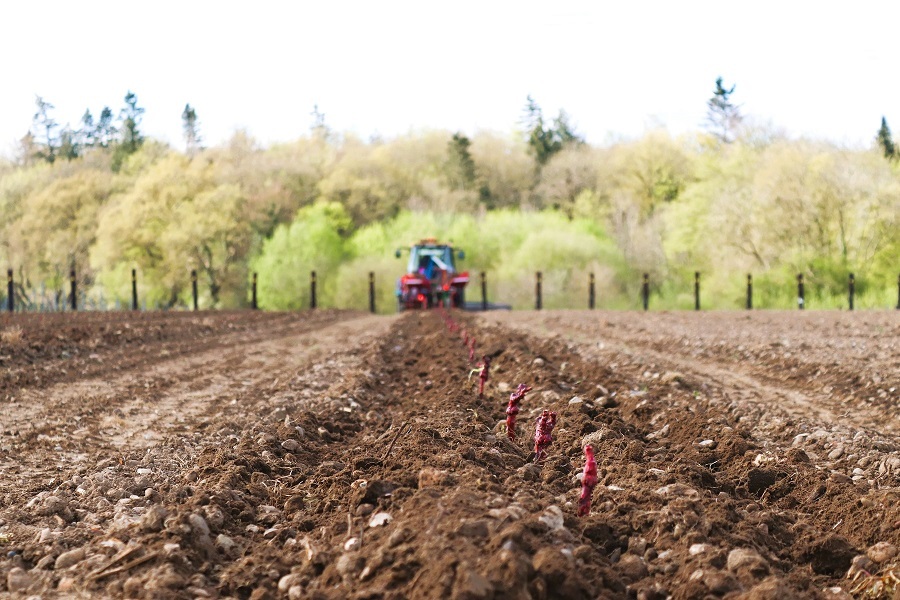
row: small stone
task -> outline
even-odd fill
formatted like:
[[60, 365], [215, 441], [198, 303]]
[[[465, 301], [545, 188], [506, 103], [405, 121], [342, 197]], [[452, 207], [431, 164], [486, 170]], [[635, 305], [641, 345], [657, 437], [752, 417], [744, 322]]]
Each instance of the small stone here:
[[367, 516], [373, 512], [376, 507], [372, 504], [367, 503], [363, 503], [358, 506], [355, 512], [356, 516]]
[[301, 575], [292, 573], [281, 577], [278, 583], [278, 587], [279, 591], [286, 592], [291, 588], [299, 584], [301, 579]]
[[51, 568], [54, 564], [55, 560], [52, 555], [46, 555], [37, 562], [34, 569], [41, 570], [45, 570]]
[[836, 460], [840, 458], [844, 453], [844, 449], [842, 446], [838, 446], [831, 451], [826, 457], [830, 460]]
[[235, 547], [235, 543], [232, 538], [228, 536], [223, 534], [219, 534], [216, 538], [215, 543], [216, 547], [226, 552], [230, 551]]
[[465, 521], [458, 527], [456, 533], [462, 537], [473, 538], [487, 538], [489, 534], [489, 527], [487, 521], [482, 519]]
[[54, 565], [56, 570], [60, 570], [68, 568], [82, 561], [85, 557], [85, 552], [83, 548], [75, 548], [77, 549], [70, 550], [59, 555], [56, 560]]
[[694, 556], [707, 552], [712, 549], [712, 545], [701, 543], [692, 544], [689, 548], [689, 555]]
[[584, 403], [584, 400], [578, 396], [574, 396], [576, 397], [571, 398], [568, 403], [571, 406], [576, 405], [580, 405]]
[[560, 394], [553, 390], [546, 390], [541, 393], [541, 397], [543, 401], [548, 403], [557, 401], [561, 398]]
[[895, 557], [898, 553], [897, 547], [888, 542], [878, 542], [869, 548], [866, 553], [869, 559], [870, 559], [877, 564], [885, 563]]
[[685, 377], [681, 373], [673, 371], [667, 371], [660, 376], [660, 382], [663, 383], [680, 382]]
[[768, 577], [760, 583], [752, 587], [743, 597], [747, 600], [780, 600], [789, 596], [789, 590], [777, 577]]
[[501, 393], [506, 393], [510, 391], [511, 387], [509, 383], [507, 382], [501, 382], [497, 384], [497, 390]]
[[51, 515], [64, 513], [67, 510], [68, 506], [64, 500], [57, 496], [52, 495], [45, 498], [43, 505], [42, 515]]
[[75, 583], [75, 579], [71, 577], [62, 577], [57, 586], [57, 591], [64, 593], [71, 591]]
[[599, 407], [608, 409], [613, 408], [619, 405], [616, 400], [608, 395], [604, 395], [594, 399], [594, 404]]
[[418, 472], [418, 485], [419, 489], [430, 487], [437, 487], [445, 485], [449, 482], [449, 472], [446, 470], [442, 470], [431, 467], [425, 467]]
[[633, 583], [645, 577], [649, 574], [648, 568], [641, 557], [630, 553], [627, 553], [620, 558], [616, 568], [618, 572], [622, 575], [623, 579], [630, 583]]
[[205, 506], [204, 509], [205, 519], [211, 530], [215, 531], [220, 529], [224, 525], [225, 515], [219, 507], [213, 504]]
[[829, 478], [832, 482], [842, 484], [852, 484], [852, 479], [848, 476], [846, 474], [835, 471], [830, 474]]
[[384, 512], [379, 512], [374, 514], [373, 514], [369, 521], [368, 526], [371, 528], [382, 526], [389, 524], [392, 520], [392, 516], [388, 513]]
[[699, 499], [699, 493], [693, 488], [684, 484], [678, 483], [674, 483], [659, 488], [654, 492], [657, 494], [666, 497], [682, 497], [694, 500]]
[[711, 439], [707, 439], [700, 442], [699, 442], [698, 446], [706, 448], [715, 448], [716, 444], [717, 443], [713, 440]]
[[7, 591], [14, 593], [25, 591], [32, 583], [32, 579], [30, 574], [20, 567], [14, 567], [7, 573]]
[[139, 523], [141, 530], [148, 532], [157, 532], [162, 530], [166, 517], [170, 514], [163, 506], [155, 505], [148, 508], [146, 512], [142, 516]]
[[413, 533], [411, 530], [402, 527], [395, 530], [389, 537], [387, 543], [387, 548], [393, 548], [403, 543], [412, 537]]
[[199, 534], [208, 536], [210, 532], [209, 526], [204, 518], [198, 514], [193, 513], [188, 516], [188, 521], [192, 529]]
[[766, 560], [757, 552], [751, 549], [742, 549], [734, 549], [728, 554], [727, 561], [727, 566], [728, 570], [734, 572], [742, 579], [745, 584], [754, 579], [761, 578], [769, 574], [769, 566]]
[[847, 573], [847, 578], [853, 578], [857, 573], [864, 572], [868, 573], [876, 570], [876, 566], [868, 556], [864, 554], [861, 554], [854, 557], [851, 561], [851, 565]]
[[548, 527], [552, 531], [562, 529], [564, 526], [564, 517], [561, 509], [557, 505], [552, 505], [546, 508], [544, 512], [539, 518], [539, 521]]
[[295, 452], [301, 448], [301, 444], [297, 440], [291, 439], [287, 439], [281, 443], [281, 447], [286, 450], [290, 452]]
[[343, 545], [345, 551], [349, 552], [357, 550], [361, 547], [361, 543], [358, 537], [352, 537], [345, 541], [344, 546]]
[[703, 584], [713, 593], [720, 596], [724, 595], [730, 592], [740, 590], [741, 587], [734, 575], [728, 572], [712, 569], [705, 571], [702, 580]]
[[542, 366], [545, 364], [545, 360], [539, 357], [533, 360], [532, 364], [535, 366]]
[[53, 539], [53, 534], [51, 528], [43, 528], [39, 534], [38, 543], [43, 544], [50, 543]]
[[604, 440], [608, 435], [608, 431], [601, 428], [600, 430], [594, 431], [582, 437], [581, 446], [583, 448], [590, 445], [597, 449], [600, 447], [600, 442]]
[[456, 600], [487, 600], [494, 597], [494, 592], [493, 587], [490, 581], [476, 571], [468, 563], [464, 562], [459, 565], [456, 571], [456, 579], [454, 583], [451, 599]]
[[293, 585], [288, 591], [288, 596], [289, 600], [302, 600], [307, 597], [304, 588], [300, 585]]
[[348, 579], [355, 577], [362, 570], [364, 563], [364, 559], [358, 555], [345, 553], [339, 557], [335, 565], [338, 572], [343, 578]]

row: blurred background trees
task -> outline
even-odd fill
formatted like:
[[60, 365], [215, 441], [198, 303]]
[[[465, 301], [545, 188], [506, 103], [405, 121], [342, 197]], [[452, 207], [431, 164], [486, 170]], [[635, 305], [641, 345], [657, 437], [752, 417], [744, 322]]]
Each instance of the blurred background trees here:
[[199, 271], [202, 307], [245, 307], [250, 273], [259, 271], [260, 303], [269, 309], [307, 306], [309, 270], [318, 270], [320, 304], [365, 308], [367, 272], [375, 271], [380, 283], [378, 305], [386, 311], [394, 306], [392, 286], [403, 267], [392, 252], [423, 237], [440, 237], [466, 250], [462, 268], [488, 271], [491, 298], [531, 307], [534, 270], [544, 271], [545, 307], [584, 307], [588, 272], [597, 275], [599, 307], [637, 307], [640, 273], [651, 273], [655, 307], [691, 308], [693, 271], [704, 273], [704, 307], [740, 308], [746, 273], [754, 273], [757, 307], [792, 307], [796, 273], [805, 274], [810, 306], [843, 306], [848, 273], [856, 273], [859, 306], [893, 306], [900, 260], [900, 164], [885, 117], [869, 148], [851, 149], [820, 141], [792, 139], [780, 133], [747, 126], [730, 88], [719, 78], [707, 103], [705, 130], [676, 138], [663, 129], [648, 129], [642, 137], [598, 145], [585, 143], [563, 110], [550, 120], [529, 96], [518, 132], [415, 131], [390, 139], [365, 140], [332, 131], [316, 106], [312, 129], [292, 142], [263, 147], [245, 132], [237, 132], [225, 144], [203, 148], [196, 108], [187, 102], [182, 113], [184, 152], [144, 136], [139, 98], [129, 91], [118, 114], [105, 106], [96, 115], [87, 109], [76, 127], [56, 123], [53, 104], [37, 96], [34, 118], [14, 162], [0, 162], [0, 259], [14, 269], [25, 301], [34, 305], [59, 299], [72, 267], [89, 297], [109, 303], [129, 300], [131, 268], [140, 270], [140, 296], [151, 308], [188, 306], [191, 269]]

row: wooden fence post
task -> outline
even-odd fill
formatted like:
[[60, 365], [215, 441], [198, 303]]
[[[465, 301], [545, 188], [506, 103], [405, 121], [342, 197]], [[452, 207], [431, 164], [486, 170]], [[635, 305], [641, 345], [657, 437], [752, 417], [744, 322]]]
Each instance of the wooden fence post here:
[[371, 313], [376, 313], [375, 296], [375, 276], [374, 272], [369, 272], [369, 309]]
[[258, 277], [256, 272], [252, 273], [251, 296], [251, 306], [253, 310], [258, 310], [258, 304], [257, 287]]
[[752, 274], [747, 274], [747, 283], [746, 306], [746, 310], [752, 310], [753, 306], [753, 291]]
[[317, 309], [317, 278], [316, 271], [311, 271], [310, 276], [310, 309]]
[[848, 306], [850, 311], [854, 310], [855, 281], [855, 277], [853, 273], [849, 273], [848, 292], [848, 299], [849, 301]]
[[9, 312], [13, 313], [15, 308], [14, 295], [14, 290], [13, 269], [8, 269], [7, 274], [8, 281], [7, 282], [7, 308]]
[[481, 290], [482, 300], [482, 310], [487, 312], [488, 306], [487, 288], [486, 279], [486, 273], [482, 270], [480, 273]]
[[542, 274], [539, 270], [536, 274], [535, 295], [535, 310], [542, 310]]
[[694, 291], [695, 301], [695, 312], [700, 310], [700, 271], [695, 271]]
[[136, 274], [136, 270], [134, 267], [131, 272], [132, 294], [132, 300], [131, 307], [132, 311], [137, 311], [138, 309], [137, 279]]
[[595, 277], [594, 273], [590, 273], [589, 278], [589, 297], [588, 306], [592, 311], [595, 307]]
[[76, 272], [74, 268], [70, 270], [70, 302], [71, 310], [77, 311], [77, 291]]
[[196, 269], [191, 271], [192, 292], [193, 300], [193, 310], [196, 311], [198, 310], [198, 290], [197, 273]]
[[642, 291], [642, 298], [643, 310], [646, 311], [649, 309], [649, 274], [644, 272], [643, 276]]
[[798, 304], [798, 308], [802, 311], [805, 307], [805, 291], [803, 274], [799, 273], [797, 276]]

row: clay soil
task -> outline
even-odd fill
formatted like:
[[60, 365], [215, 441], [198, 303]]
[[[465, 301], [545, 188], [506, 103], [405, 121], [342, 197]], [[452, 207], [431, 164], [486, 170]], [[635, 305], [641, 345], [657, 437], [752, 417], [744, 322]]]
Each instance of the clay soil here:
[[[412, 312], [390, 317], [334, 310], [297, 313], [255, 312], [21, 315], [0, 318], [0, 597], [85, 598], [541, 599], [560, 598], [893, 598], [900, 540], [900, 315], [893, 312], [618, 313], [581, 311], [464, 313]], [[596, 449], [599, 475], [590, 516], [576, 517], [584, 444]], [[546, 460], [535, 464], [532, 441], [536, 416], [544, 409], [555, 411], [559, 419]], [[480, 399], [462, 332], [478, 339], [478, 356], [492, 357], [491, 376]], [[505, 436], [505, 401], [519, 382], [534, 386], [522, 404], [515, 441]]]

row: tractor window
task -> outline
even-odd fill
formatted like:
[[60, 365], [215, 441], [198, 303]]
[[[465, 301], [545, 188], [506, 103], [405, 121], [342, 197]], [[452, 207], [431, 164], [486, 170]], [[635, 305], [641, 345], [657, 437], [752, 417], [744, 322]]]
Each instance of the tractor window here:
[[410, 252], [410, 257], [408, 265], [408, 272], [413, 273], [419, 273], [426, 272], [429, 276], [439, 269], [446, 267], [449, 272], [455, 273], [452, 248], [448, 246], [414, 246]]

